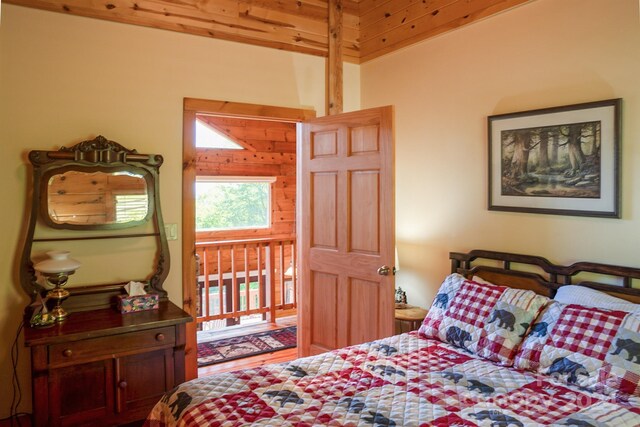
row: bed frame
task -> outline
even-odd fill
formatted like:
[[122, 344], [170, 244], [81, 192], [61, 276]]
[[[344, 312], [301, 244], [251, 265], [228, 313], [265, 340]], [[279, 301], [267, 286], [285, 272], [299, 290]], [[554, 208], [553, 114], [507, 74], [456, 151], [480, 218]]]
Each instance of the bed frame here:
[[640, 303], [640, 288], [634, 287], [634, 279], [640, 280], [640, 269], [589, 262], [580, 262], [567, 266], [555, 265], [543, 257], [482, 250], [473, 250], [467, 253], [450, 252], [451, 271], [462, 274], [467, 277], [478, 276], [493, 283], [521, 289], [529, 289], [546, 296], [553, 297], [559, 287], [567, 285], [575, 285], [584, 286], [606, 292], [611, 295], [635, 303]]

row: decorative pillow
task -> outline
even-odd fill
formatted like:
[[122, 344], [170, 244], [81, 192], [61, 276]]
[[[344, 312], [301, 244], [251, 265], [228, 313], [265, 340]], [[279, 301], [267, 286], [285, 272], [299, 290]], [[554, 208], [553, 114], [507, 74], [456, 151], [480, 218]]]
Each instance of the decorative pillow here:
[[592, 307], [613, 310], [618, 310], [630, 312], [634, 312], [640, 315], [640, 305], [632, 303], [623, 299], [615, 297], [603, 292], [583, 286], [571, 285], [566, 285], [559, 288], [554, 298], [555, 301], [566, 304], [577, 304]]
[[515, 359], [515, 367], [549, 375], [564, 383], [573, 384], [585, 389], [606, 394], [640, 395], [640, 316], [625, 311], [601, 309], [574, 304], [565, 304], [553, 302], [543, 312], [524, 341], [521, 349]]
[[467, 280], [459, 274], [452, 274], [445, 279], [419, 331], [424, 336], [447, 342], [505, 366], [511, 366], [518, 347], [530, 325], [544, 306], [550, 301], [547, 297], [537, 295], [532, 291], [513, 289], [503, 286], [494, 285], [487, 282], [482, 284]]

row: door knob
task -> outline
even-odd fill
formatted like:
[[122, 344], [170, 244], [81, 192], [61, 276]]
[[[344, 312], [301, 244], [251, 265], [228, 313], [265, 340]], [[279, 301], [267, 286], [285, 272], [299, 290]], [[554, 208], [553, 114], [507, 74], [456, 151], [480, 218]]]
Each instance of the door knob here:
[[389, 269], [391, 268], [386, 265], [381, 266], [383, 267], [378, 268], [377, 272], [378, 274], [383, 276], [387, 276], [391, 270]]

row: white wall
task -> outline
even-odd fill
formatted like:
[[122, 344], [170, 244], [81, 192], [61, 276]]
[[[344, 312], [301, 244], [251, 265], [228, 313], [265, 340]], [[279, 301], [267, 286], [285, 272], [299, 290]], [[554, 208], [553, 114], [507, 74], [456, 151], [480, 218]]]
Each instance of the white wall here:
[[[21, 249], [29, 175], [26, 156], [31, 149], [55, 149], [101, 134], [139, 152], [163, 154], [165, 162], [161, 169], [161, 197], [165, 223], [181, 223], [182, 117], [183, 97], [190, 97], [314, 109], [319, 116], [324, 115], [325, 97], [325, 60], [321, 58], [164, 31], [18, 7], [4, 4], [0, 26], [0, 125], [2, 208], [0, 227], [3, 243], [0, 247], [0, 394], [0, 418], [8, 415], [11, 392], [10, 347], [27, 300], [19, 285], [17, 265]], [[166, 285], [171, 300], [181, 305], [181, 239], [170, 242], [172, 265]], [[360, 101], [359, 66], [345, 64], [345, 110], [358, 110]], [[20, 340], [20, 376], [24, 400], [20, 410], [29, 411], [30, 389], [28, 373], [29, 359]]]
[[[561, 264], [584, 259], [640, 267], [640, 170], [637, 166], [640, 161], [640, 26], [637, 0], [537, 0], [507, 12], [361, 65], [363, 108], [387, 104], [396, 105], [397, 169], [397, 235], [401, 270], [397, 277], [398, 285], [408, 288], [408, 302], [428, 306], [442, 279], [449, 272], [448, 253], [478, 248], [541, 255]], [[497, 114], [614, 98], [623, 97], [622, 167], [622, 219], [607, 219], [487, 211], [487, 116]]]

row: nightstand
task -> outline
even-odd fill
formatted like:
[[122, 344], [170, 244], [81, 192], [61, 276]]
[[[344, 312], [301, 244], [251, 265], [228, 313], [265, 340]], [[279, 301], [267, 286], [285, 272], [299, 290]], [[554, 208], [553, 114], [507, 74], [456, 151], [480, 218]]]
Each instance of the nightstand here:
[[395, 309], [396, 334], [417, 330], [429, 311], [418, 306], [404, 305], [404, 307]]

